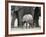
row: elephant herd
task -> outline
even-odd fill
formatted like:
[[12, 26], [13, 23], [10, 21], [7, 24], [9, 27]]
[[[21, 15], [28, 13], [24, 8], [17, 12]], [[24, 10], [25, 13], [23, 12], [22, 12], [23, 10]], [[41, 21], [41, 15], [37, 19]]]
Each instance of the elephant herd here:
[[29, 23], [29, 27], [35, 27], [33, 26], [38, 27], [39, 27], [39, 23], [38, 22], [39, 16], [41, 16], [41, 8], [40, 7], [36, 7], [24, 6], [11, 6], [11, 14], [12, 18], [11, 23], [11, 27], [14, 28], [15, 19], [18, 19], [18, 27], [22, 28], [26, 22], [26, 28]]

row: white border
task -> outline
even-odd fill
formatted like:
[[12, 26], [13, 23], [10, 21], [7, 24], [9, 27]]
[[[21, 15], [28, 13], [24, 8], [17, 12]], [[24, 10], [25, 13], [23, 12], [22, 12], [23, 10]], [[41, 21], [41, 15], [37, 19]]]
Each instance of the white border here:
[[[43, 23], [42, 25], [43, 21], [43, 5], [35, 4], [28, 4], [16, 3], [8, 3], [8, 34], [16, 34], [27, 33], [34, 33], [43, 32]], [[33, 29], [31, 30], [22, 30], [24, 31], [20, 30], [18, 31], [14, 30], [16, 31], [11, 31], [11, 5], [20, 6], [30, 6], [37, 7], [41, 7], [41, 29], [37, 30], [38, 29], [34, 30]]]

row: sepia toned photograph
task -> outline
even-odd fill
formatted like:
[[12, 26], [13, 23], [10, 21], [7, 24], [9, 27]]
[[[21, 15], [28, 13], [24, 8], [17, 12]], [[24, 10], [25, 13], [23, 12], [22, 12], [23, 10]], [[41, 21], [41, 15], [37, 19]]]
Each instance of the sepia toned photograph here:
[[44, 24], [43, 26], [44, 22], [44, 17], [43, 19], [44, 15], [44, 12], [43, 14], [44, 10], [43, 3], [31, 3], [27, 2], [29, 3], [21, 2], [17, 3], [19, 2], [8, 2], [8, 26], [7, 24], [8, 28], [8, 35], [14, 35], [12, 36], [17, 35], [29, 35], [42, 34], [44, 33]]

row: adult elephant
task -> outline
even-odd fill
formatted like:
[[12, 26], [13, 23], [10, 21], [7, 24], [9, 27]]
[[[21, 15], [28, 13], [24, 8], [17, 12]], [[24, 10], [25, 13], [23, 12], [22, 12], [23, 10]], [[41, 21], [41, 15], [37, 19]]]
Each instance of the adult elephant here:
[[22, 20], [24, 15], [31, 14], [33, 17], [34, 15], [34, 9], [33, 8], [35, 7], [30, 7], [24, 6], [26, 7], [22, 6], [24, 7], [18, 12], [19, 17], [18, 18], [18, 24], [19, 22], [18, 27], [23, 27], [23, 25], [24, 25]]

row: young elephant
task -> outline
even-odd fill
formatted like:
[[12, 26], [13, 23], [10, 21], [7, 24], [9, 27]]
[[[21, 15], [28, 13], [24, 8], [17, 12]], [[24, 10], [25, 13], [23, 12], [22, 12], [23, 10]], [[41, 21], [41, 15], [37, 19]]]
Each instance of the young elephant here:
[[25, 16], [24, 14], [22, 21], [24, 26], [24, 23], [26, 23], [26, 27], [28, 27], [27, 25], [29, 24], [29, 29], [31, 25], [32, 28], [33, 26], [33, 18], [31, 14], [26, 14]]

